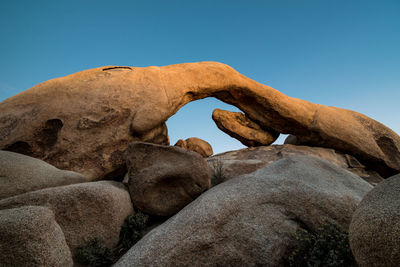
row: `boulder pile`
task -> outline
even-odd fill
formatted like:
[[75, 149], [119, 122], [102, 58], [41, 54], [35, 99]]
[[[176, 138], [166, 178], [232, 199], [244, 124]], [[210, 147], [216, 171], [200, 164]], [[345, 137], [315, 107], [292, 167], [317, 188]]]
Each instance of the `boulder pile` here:
[[324, 160], [306, 156], [293, 156], [278, 161], [253, 173], [235, 178], [216, 186], [209, 190], [163, 224], [151, 231], [125, 254], [115, 266], [190, 266], [194, 263], [199, 266], [282, 266], [297, 229], [304, 228], [315, 231], [328, 217], [346, 229], [349, 225], [351, 216], [360, 200], [373, 187], [359, 177]]
[[[107, 66], [84, 71], [44, 82], [0, 103], [0, 252], [0, 266], [175, 266], [297, 266], [292, 259], [301, 259], [314, 266], [316, 261], [352, 266], [353, 254], [360, 266], [398, 266], [400, 259], [399, 223], [400, 137], [384, 125], [366, 116], [353, 111], [320, 105], [289, 97], [272, 88], [249, 79], [225, 64], [214, 62], [200, 62], [157, 67]], [[249, 148], [214, 155], [211, 145], [202, 139], [194, 137], [179, 141], [170, 147], [166, 121], [187, 103], [207, 97], [215, 97], [240, 109], [243, 113], [216, 109], [211, 116], [217, 127]], [[284, 145], [271, 145], [281, 133], [290, 134]], [[326, 225], [332, 226], [320, 241], [314, 243], [316, 234]], [[319, 245], [329, 243], [329, 247], [315, 248]], [[349, 228], [351, 251], [347, 239]]]

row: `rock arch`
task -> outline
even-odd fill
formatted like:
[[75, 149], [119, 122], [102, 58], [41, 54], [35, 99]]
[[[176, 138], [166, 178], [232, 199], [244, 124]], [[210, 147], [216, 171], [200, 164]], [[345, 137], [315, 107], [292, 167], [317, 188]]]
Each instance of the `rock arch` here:
[[[68, 169], [80, 172], [94, 179], [100, 179], [123, 165], [122, 152], [131, 141], [139, 140], [157, 143], [166, 144], [168, 139], [165, 121], [188, 102], [208, 97], [213, 97], [237, 107], [244, 112], [245, 116], [265, 129], [270, 129], [276, 132], [295, 135], [302, 144], [332, 148], [354, 155], [362, 162], [386, 177], [400, 172], [400, 137], [394, 132], [380, 123], [362, 114], [349, 110], [315, 104], [287, 96], [272, 88], [245, 77], [227, 65], [215, 62], [201, 62], [179, 64], [160, 67], [147, 67], [143, 68], [110, 66], [87, 70], [63, 77], [47, 81], [0, 103], [0, 148], [4, 149], [17, 142], [26, 142], [34, 155], [62, 169]], [[57, 142], [50, 147], [42, 148], [37, 143], [35, 135], [47, 120], [60, 120], [63, 124], [57, 134]]]

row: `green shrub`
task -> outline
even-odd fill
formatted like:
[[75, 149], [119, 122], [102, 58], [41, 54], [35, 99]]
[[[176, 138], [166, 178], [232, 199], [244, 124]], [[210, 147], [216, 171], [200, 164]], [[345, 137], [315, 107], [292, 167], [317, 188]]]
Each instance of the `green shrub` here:
[[104, 247], [97, 238], [90, 241], [86, 244], [77, 248], [75, 252], [75, 256], [74, 258], [75, 262], [85, 266], [97, 267], [101, 267], [110, 266], [117, 260], [139, 240], [143, 236], [143, 232], [146, 227], [146, 224], [148, 220], [148, 215], [138, 212], [135, 214], [127, 217], [124, 222], [121, 228], [120, 232], [120, 236], [118, 245], [112, 250]]
[[127, 250], [131, 247], [143, 236], [143, 232], [146, 227], [146, 223], [148, 222], [148, 215], [139, 212], [135, 214], [127, 217], [125, 220], [120, 232], [120, 238], [118, 246], [119, 249], [122, 250], [126, 251]]
[[225, 177], [223, 162], [221, 159], [217, 158], [218, 159], [213, 160], [211, 164], [212, 168], [212, 184], [215, 185], [216, 185], [226, 180], [226, 175]]
[[110, 249], [104, 247], [96, 237], [90, 241], [86, 244], [77, 248], [75, 254], [75, 260], [76, 262], [86, 266], [96, 267], [105, 266], [109, 266], [113, 263], [115, 259], [113, 254]]
[[357, 266], [349, 245], [348, 233], [340, 229], [339, 226], [334, 223], [326, 221], [322, 227], [318, 229], [315, 233], [311, 233], [304, 230], [297, 230], [296, 237], [295, 247], [288, 259], [288, 265], [291, 266], [301, 267], [305, 266], [310, 267], [325, 266], [323, 267], [346, 266], [350, 267], [353, 266]]

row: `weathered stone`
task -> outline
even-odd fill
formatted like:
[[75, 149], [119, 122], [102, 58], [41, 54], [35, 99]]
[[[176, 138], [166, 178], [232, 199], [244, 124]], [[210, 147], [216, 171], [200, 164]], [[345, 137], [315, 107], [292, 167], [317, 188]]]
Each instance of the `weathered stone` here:
[[30, 157], [25, 155], [7, 151], [0, 151], [0, 199], [20, 194], [45, 188], [71, 184], [85, 182], [89, 180], [82, 175], [76, 172], [60, 170], [41, 160]]
[[293, 135], [289, 134], [286, 138], [284, 142], [284, 144], [287, 144], [298, 145], [297, 137]]
[[77, 171], [92, 179], [101, 179], [117, 172], [124, 174], [124, 163], [121, 154], [129, 143], [135, 140], [159, 142], [164, 142], [169, 139], [160, 130], [165, 122], [183, 106], [189, 102], [208, 97], [215, 97], [242, 110], [246, 116], [264, 129], [270, 129], [280, 133], [295, 135], [302, 144], [332, 148], [356, 156], [361, 163], [387, 177], [400, 172], [400, 137], [394, 132], [380, 123], [362, 114], [348, 110], [320, 105], [287, 96], [272, 88], [256, 82], [240, 74], [227, 65], [214, 62], [201, 62], [172, 65], [161, 67], [103, 67], [79, 72], [68, 76], [47, 81], [0, 103], [0, 148], [30, 155], [42, 159], [59, 168]]
[[212, 155], [213, 155], [213, 151], [211, 145], [207, 142], [199, 138], [193, 137], [192, 137], [185, 140], [179, 139], [174, 146], [177, 146], [183, 148], [183, 149], [193, 151], [198, 153], [204, 157], [208, 157]]
[[400, 175], [396, 175], [380, 183], [364, 197], [353, 215], [349, 232], [350, 242], [351, 248], [359, 266], [376, 266], [395, 267], [399, 266], [400, 260]]
[[218, 128], [232, 137], [240, 141], [244, 145], [250, 147], [265, 145], [270, 145], [279, 137], [279, 133], [269, 129], [270, 130], [263, 129], [256, 123], [252, 121], [242, 113], [238, 112], [233, 112], [217, 109], [213, 111], [212, 117]]
[[64, 235], [59, 225], [56, 223], [53, 212], [47, 208], [35, 206], [25, 206], [20, 208], [0, 210], [0, 265], [3, 266], [72, 266], [73, 262], [70, 250], [66, 243]]
[[139, 142], [133, 142], [128, 147], [125, 153], [129, 177], [128, 184], [129, 190], [133, 203], [141, 210], [147, 213], [160, 216], [168, 216], [176, 213], [210, 187], [210, 175], [207, 163], [198, 153], [192, 151], [188, 151], [178, 147], [157, 145]]
[[133, 209], [129, 194], [125, 187], [121, 183], [110, 181], [102, 181], [98, 182], [83, 183], [44, 189], [23, 194], [0, 200], [0, 209], [6, 209], [19, 207], [27, 205], [43, 206], [47, 207], [53, 211], [57, 222], [63, 231], [68, 245], [73, 253], [76, 247], [84, 244], [92, 239], [97, 238], [106, 246], [111, 248], [118, 242], [120, 229], [123, 223], [125, 218], [133, 213]]
[[314, 231], [327, 219], [334, 221], [344, 229], [348, 227], [353, 212], [360, 200], [373, 187], [357, 176], [327, 161], [307, 156], [293, 156], [273, 163], [250, 174], [230, 180], [210, 189], [163, 224], [151, 231], [130, 249], [114, 266], [190, 266], [194, 263], [198, 266], [282, 266], [292, 244], [297, 229], [302, 228]]
[[346, 169], [359, 176], [368, 182], [374, 185], [384, 180], [379, 174], [374, 171], [368, 170], [362, 165], [352, 156], [338, 152], [332, 149], [317, 147], [298, 146], [294, 145], [287, 144], [283, 145], [263, 146], [253, 148], [249, 148], [217, 154], [207, 159], [207, 161], [213, 174], [218, 173], [218, 168], [222, 168], [222, 175], [213, 175], [212, 186], [243, 174], [247, 174], [264, 167], [280, 159], [295, 155], [305, 155], [317, 157], [328, 161], [342, 168]]

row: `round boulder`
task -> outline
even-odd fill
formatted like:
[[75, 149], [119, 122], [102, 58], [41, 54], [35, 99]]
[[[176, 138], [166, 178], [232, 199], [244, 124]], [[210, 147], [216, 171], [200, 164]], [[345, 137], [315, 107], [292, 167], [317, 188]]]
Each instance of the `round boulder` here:
[[360, 266], [383, 266], [392, 267], [399, 266], [400, 260], [400, 174], [391, 177], [380, 183], [364, 197], [353, 215], [349, 231], [351, 248], [357, 261]]
[[0, 151], [0, 199], [20, 194], [45, 188], [85, 182], [89, 181], [86, 177], [76, 172], [61, 170], [41, 160], [20, 154], [8, 151]]
[[111, 248], [117, 244], [121, 227], [126, 217], [133, 213], [133, 208], [128, 191], [122, 183], [111, 181], [100, 181], [49, 188], [35, 191], [0, 200], [0, 210], [19, 207], [27, 205], [43, 206], [47, 207], [53, 211], [57, 222], [60, 226], [64, 233], [66, 241], [72, 252], [79, 246], [83, 245], [96, 237], [104, 246]]
[[54, 213], [49, 209], [45, 207], [31, 206], [26, 206], [13, 209], [0, 210], [0, 266], [72, 266], [73, 264], [70, 250], [67, 244], [63, 233], [60, 227], [55, 220]]
[[197, 153], [192, 151], [188, 151], [178, 147], [157, 145], [148, 143], [138, 142], [133, 142], [128, 147], [125, 153], [129, 179], [128, 184], [130, 194], [134, 204], [141, 210], [147, 213], [160, 216], [168, 216], [174, 214], [196, 198], [204, 191], [210, 188], [211, 180], [207, 162]]
[[213, 151], [211, 145], [207, 142], [199, 138], [193, 137], [183, 140], [181, 139], [177, 141], [177, 143], [173, 146], [177, 146], [183, 148], [183, 149], [193, 151], [198, 153], [204, 157], [208, 157], [212, 155], [213, 155]]

